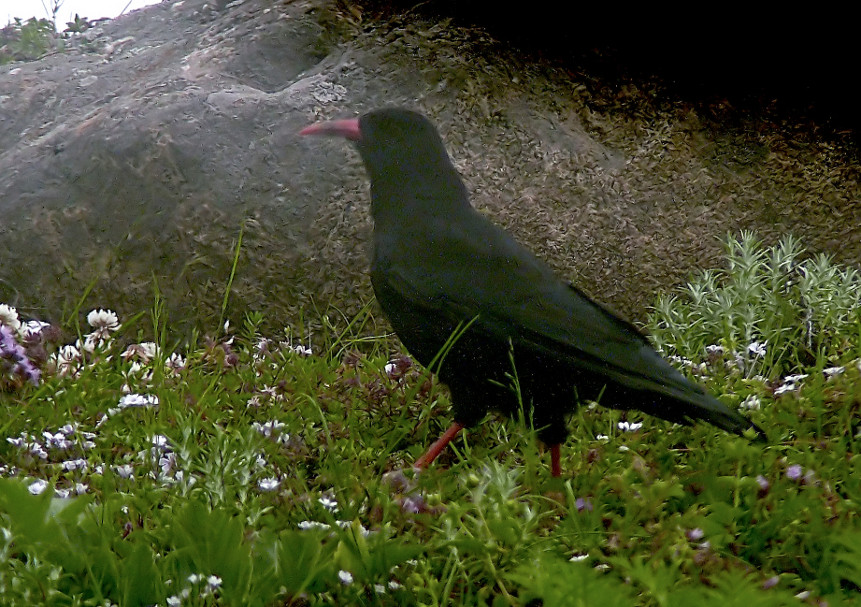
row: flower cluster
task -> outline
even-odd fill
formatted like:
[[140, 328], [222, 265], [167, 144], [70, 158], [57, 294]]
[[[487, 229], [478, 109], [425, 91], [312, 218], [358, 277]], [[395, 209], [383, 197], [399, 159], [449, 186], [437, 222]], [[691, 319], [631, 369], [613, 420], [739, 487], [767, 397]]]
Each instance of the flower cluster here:
[[46, 342], [55, 338], [56, 330], [47, 323], [33, 320], [22, 323], [15, 308], [5, 304], [0, 304], [0, 387], [5, 385], [17, 387], [26, 382], [38, 385], [41, 377], [40, 367], [45, 361], [47, 356], [45, 348]]
[[222, 585], [222, 578], [216, 575], [208, 575], [202, 573], [188, 575], [187, 584], [178, 594], [171, 596], [166, 599], [166, 604], [170, 607], [178, 607], [184, 604], [189, 604], [190, 599], [196, 597], [202, 599], [209, 597], [216, 597]]
[[76, 341], [74, 345], [64, 345], [48, 359], [49, 368], [61, 376], [77, 376], [88, 361], [91, 363], [98, 359], [111, 343], [113, 334], [121, 327], [117, 315], [111, 310], [97, 309], [89, 312], [87, 316], [87, 321], [92, 331]]

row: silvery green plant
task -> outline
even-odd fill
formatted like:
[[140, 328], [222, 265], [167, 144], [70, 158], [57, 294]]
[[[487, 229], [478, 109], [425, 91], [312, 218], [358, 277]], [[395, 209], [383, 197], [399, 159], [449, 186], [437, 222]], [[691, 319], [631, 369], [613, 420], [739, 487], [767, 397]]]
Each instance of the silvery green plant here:
[[738, 238], [728, 235], [725, 242], [727, 263], [726, 269], [704, 271], [675, 294], [659, 297], [648, 320], [648, 328], [657, 347], [666, 355], [701, 360], [716, 352], [721, 353], [748, 376], [757, 374], [772, 378], [786, 373], [835, 363], [856, 352], [861, 318], [861, 277], [856, 269], [835, 264], [830, 256], [821, 253], [807, 257], [799, 241], [791, 235], [784, 236], [776, 246], [765, 247], [752, 232], [742, 232]]

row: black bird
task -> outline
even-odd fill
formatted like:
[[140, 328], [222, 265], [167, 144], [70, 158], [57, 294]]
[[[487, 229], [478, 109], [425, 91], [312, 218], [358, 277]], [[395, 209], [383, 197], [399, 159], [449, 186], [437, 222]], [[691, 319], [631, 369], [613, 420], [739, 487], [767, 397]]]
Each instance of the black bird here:
[[558, 278], [543, 262], [475, 210], [434, 126], [422, 115], [405, 109], [381, 109], [350, 119], [318, 123], [301, 130], [301, 135], [336, 135], [355, 141], [371, 181], [371, 210], [374, 226], [371, 278], [377, 300], [406, 348], [422, 365], [429, 366], [458, 328], [467, 327], [443, 358], [437, 374], [450, 389], [455, 422], [415, 465], [420, 468], [429, 465], [462, 428], [477, 424], [490, 409], [511, 415], [526, 406], [541, 440], [551, 448], [551, 474], [560, 475], [559, 448], [567, 435], [566, 418], [582, 400], [600, 398], [600, 404], [619, 409], [637, 409], [669, 421], [685, 424], [701, 419], [741, 436], [748, 429], [762, 439], [764, 432], [690, 381], [663, 359], [635, 327], [590, 299], [576, 287]]

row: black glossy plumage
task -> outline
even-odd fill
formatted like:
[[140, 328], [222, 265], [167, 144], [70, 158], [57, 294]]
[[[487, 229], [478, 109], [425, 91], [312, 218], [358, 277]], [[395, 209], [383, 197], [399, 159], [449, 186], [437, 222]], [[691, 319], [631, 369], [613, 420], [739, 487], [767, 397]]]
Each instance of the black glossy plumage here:
[[512, 353], [524, 403], [533, 405], [533, 420], [541, 440], [552, 445], [561, 443], [567, 435], [565, 419], [581, 400], [599, 398], [602, 405], [642, 411], [673, 422], [688, 423], [699, 418], [738, 435], [750, 428], [762, 436], [760, 429], [691, 382], [664, 360], [635, 327], [594, 302], [579, 290], [558, 278], [548, 266], [470, 206], [467, 192], [431, 122], [419, 114], [398, 108], [373, 111], [359, 118], [357, 146], [370, 176], [374, 235], [371, 277], [376, 297], [402, 342], [416, 359], [427, 366], [460, 323], [476, 319], [446, 357], [438, 374], [451, 390], [455, 420], [466, 426], [476, 424], [491, 408], [511, 415], [519, 405], [509, 387]]

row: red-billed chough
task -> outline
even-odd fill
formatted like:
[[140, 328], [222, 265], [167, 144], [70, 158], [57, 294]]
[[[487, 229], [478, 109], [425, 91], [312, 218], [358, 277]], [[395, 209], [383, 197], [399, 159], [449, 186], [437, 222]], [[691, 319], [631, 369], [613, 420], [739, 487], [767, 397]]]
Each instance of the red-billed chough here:
[[531, 415], [540, 439], [551, 447], [552, 475], [560, 475], [559, 447], [567, 435], [566, 418], [582, 400], [600, 398], [600, 404], [619, 409], [636, 409], [672, 422], [687, 424], [700, 419], [740, 435], [749, 430], [762, 439], [762, 430], [687, 379], [659, 355], [636, 328], [555, 275], [548, 266], [471, 206], [466, 188], [452, 164], [437, 130], [423, 115], [403, 109], [380, 109], [352, 119], [316, 123], [300, 131], [302, 135], [339, 135], [355, 142], [371, 179], [371, 210], [374, 226], [371, 278], [377, 300], [406, 348], [423, 366], [431, 365], [458, 327], [467, 327], [448, 350], [437, 373], [450, 389], [455, 422], [415, 465], [427, 467], [461, 429], [478, 423], [490, 409], [512, 416], [523, 405]]

